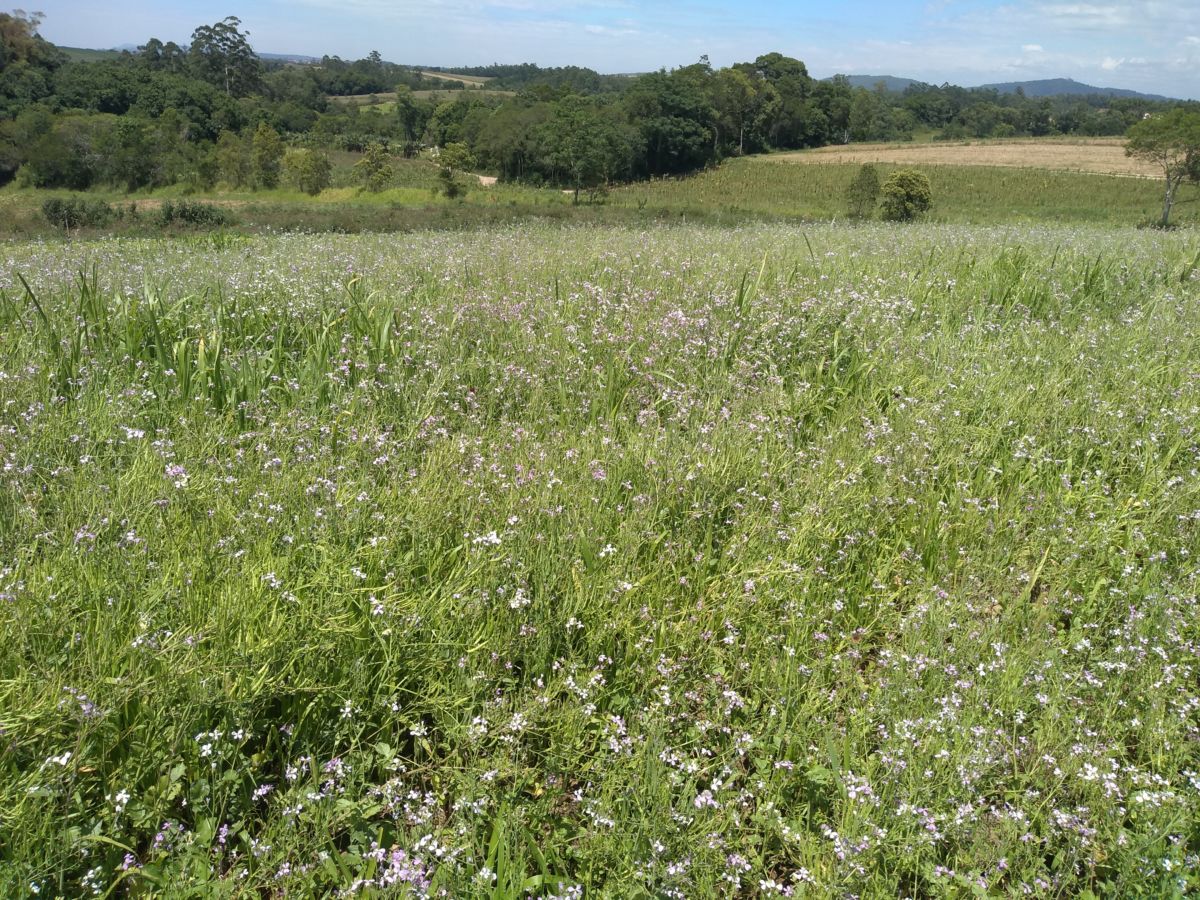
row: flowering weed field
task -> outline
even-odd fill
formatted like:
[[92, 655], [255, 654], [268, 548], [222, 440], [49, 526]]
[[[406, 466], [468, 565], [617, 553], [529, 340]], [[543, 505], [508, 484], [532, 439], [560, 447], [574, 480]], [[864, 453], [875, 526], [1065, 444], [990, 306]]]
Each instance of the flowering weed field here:
[[518, 228], [399, 236], [300, 236], [6, 245], [0, 259], [0, 896], [892, 897], [1171, 897], [1200, 892], [1200, 282], [1195, 234], [1083, 229], [763, 225], [733, 229]]

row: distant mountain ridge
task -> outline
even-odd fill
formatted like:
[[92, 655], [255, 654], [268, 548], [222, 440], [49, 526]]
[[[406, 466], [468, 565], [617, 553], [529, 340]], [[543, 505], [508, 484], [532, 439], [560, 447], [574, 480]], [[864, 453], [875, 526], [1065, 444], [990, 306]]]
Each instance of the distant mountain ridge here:
[[1069, 78], [1058, 78], [1016, 82], [997, 83], [981, 85], [981, 88], [994, 89], [1002, 93], [1014, 93], [1022, 89], [1027, 97], [1039, 97], [1071, 95], [1100, 95], [1118, 98], [1164, 101], [1172, 99], [1161, 95], [1149, 94], [1126, 89], [1098, 87], [1082, 83]]
[[[1144, 93], [1127, 89], [1099, 87], [1082, 83], [1070, 78], [1056, 78], [1015, 82], [983, 84], [971, 89], [992, 89], [1004, 94], [1010, 94], [1022, 89], [1027, 97], [1074, 96], [1098, 95], [1119, 98], [1164, 101], [1174, 99], [1160, 95]], [[922, 83], [916, 79], [887, 75], [843, 75], [852, 86], [873, 89], [882, 81], [887, 91], [902, 92], [911, 85]]]

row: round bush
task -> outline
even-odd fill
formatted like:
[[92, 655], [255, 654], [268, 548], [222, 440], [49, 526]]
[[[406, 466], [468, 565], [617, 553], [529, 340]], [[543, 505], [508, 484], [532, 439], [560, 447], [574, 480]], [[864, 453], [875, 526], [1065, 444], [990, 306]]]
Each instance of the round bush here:
[[882, 187], [881, 215], [885, 220], [896, 221], [909, 221], [926, 213], [932, 207], [932, 194], [929, 180], [924, 174], [911, 170], [897, 170], [888, 177]]

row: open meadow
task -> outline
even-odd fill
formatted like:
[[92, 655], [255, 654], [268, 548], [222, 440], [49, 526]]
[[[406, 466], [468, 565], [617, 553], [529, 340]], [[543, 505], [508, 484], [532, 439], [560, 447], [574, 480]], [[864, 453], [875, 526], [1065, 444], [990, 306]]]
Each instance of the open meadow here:
[[1176, 897], [1200, 892], [1200, 241], [1195, 232], [1045, 225], [551, 227], [530, 223], [455, 233], [250, 236], [226, 232], [177, 239], [7, 242], [0, 259], [0, 895], [227, 897]]
[[[1162, 179], [1124, 177], [1032, 167], [1018, 167], [990, 164], [937, 164], [939, 145], [922, 145], [911, 163], [898, 158], [890, 162], [871, 157], [855, 158], [853, 145], [842, 154], [811, 151], [794, 155], [779, 154], [733, 159], [697, 175], [627, 185], [612, 191], [613, 204], [697, 216], [760, 216], [817, 220], [845, 219], [847, 211], [844, 193], [863, 163], [874, 164], [881, 178], [902, 167], [925, 173], [932, 185], [933, 207], [930, 216], [938, 221], [983, 224], [1022, 222], [1091, 223], [1121, 225], [1145, 224], [1157, 220], [1162, 204]], [[1179, 206], [1177, 222], [1196, 223], [1197, 206]]]
[[[193, 235], [198, 229], [185, 223], [163, 223], [159, 214], [167, 200], [214, 205], [225, 213], [224, 228], [243, 234], [289, 231], [353, 233], [475, 229], [541, 221], [644, 227], [665, 223], [739, 225], [757, 222], [821, 222], [847, 218], [845, 191], [860, 167], [856, 164], [797, 165], [768, 157], [730, 160], [713, 169], [685, 178], [663, 179], [613, 187], [598, 203], [573, 204], [571, 192], [510, 182], [482, 184], [477, 174], [460, 176], [465, 195], [452, 200], [442, 194], [435, 167], [429, 160], [397, 160], [391, 185], [377, 193], [363, 191], [353, 182], [352, 165], [362, 154], [335, 153], [333, 185], [314, 197], [286, 187], [269, 190], [217, 190], [187, 195], [176, 188], [130, 194], [119, 191], [68, 192], [7, 188], [0, 190], [0, 238], [57, 239], [63, 234], [46, 220], [41, 208], [47, 198], [102, 200], [111, 206], [116, 216], [104, 226], [73, 233], [73, 237], [96, 237], [107, 232], [136, 237], [162, 235], [164, 227]], [[1007, 223], [1140, 225], [1156, 220], [1161, 213], [1162, 183], [1154, 180], [991, 166], [921, 166], [933, 186], [933, 208], [927, 217], [935, 222], [997, 225]], [[1184, 225], [1195, 225], [1200, 207], [1183, 203], [1173, 217]], [[883, 177], [898, 167], [881, 163], [877, 167]]]

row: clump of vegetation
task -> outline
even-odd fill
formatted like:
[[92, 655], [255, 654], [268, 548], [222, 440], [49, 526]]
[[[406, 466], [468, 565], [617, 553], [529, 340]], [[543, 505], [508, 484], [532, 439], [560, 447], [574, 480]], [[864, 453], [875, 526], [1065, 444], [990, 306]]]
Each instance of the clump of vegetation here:
[[881, 184], [878, 171], [874, 165], [864, 163], [858, 171], [846, 190], [846, 201], [848, 214], [851, 218], [860, 219], [870, 218], [873, 214], [880, 194]]
[[44, 201], [41, 208], [43, 217], [53, 226], [65, 231], [69, 231], [85, 227], [101, 227], [109, 223], [117, 215], [117, 211], [105, 202], [98, 199], [79, 197], [64, 198], [52, 197]]
[[459, 142], [451, 142], [441, 148], [437, 155], [438, 175], [445, 196], [452, 199], [460, 197], [466, 193], [466, 187], [457, 179], [459, 175], [467, 170], [474, 164], [474, 160], [466, 144]]
[[901, 222], [910, 221], [920, 217], [929, 211], [932, 206], [932, 192], [929, 178], [916, 170], [896, 170], [890, 174], [882, 186], [881, 215], [887, 221]]
[[378, 193], [386, 189], [393, 179], [394, 171], [390, 155], [383, 145], [377, 142], [368, 145], [363, 156], [353, 167], [353, 175], [362, 188], [373, 193]]
[[250, 156], [245, 141], [235, 132], [228, 130], [222, 130], [208, 156], [208, 161], [213, 171], [211, 181], [218, 182], [229, 188], [239, 188], [252, 186], [253, 182]]
[[264, 122], [259, 124], [251, 140], [251, 160], [252, 176], [257, 187], [268, 189], [276, 187], [280, 179], [284, 149], [280, 135], [272, 128]]
[[233, 217], [228, 211], [214, 204], [187, 200], [164, 200], [158, 211], [157, 219], [159, 224], [163, 226], [174, 224], [195, 227], [217, 227], [233, 224]]
[[316, 196], [331, 184], [332, 166], [327, 155], [317, 150], [303, 148], [288, 150], [283, 159], [283, 170], [288, 181], [298, 189], [312, 196]]

